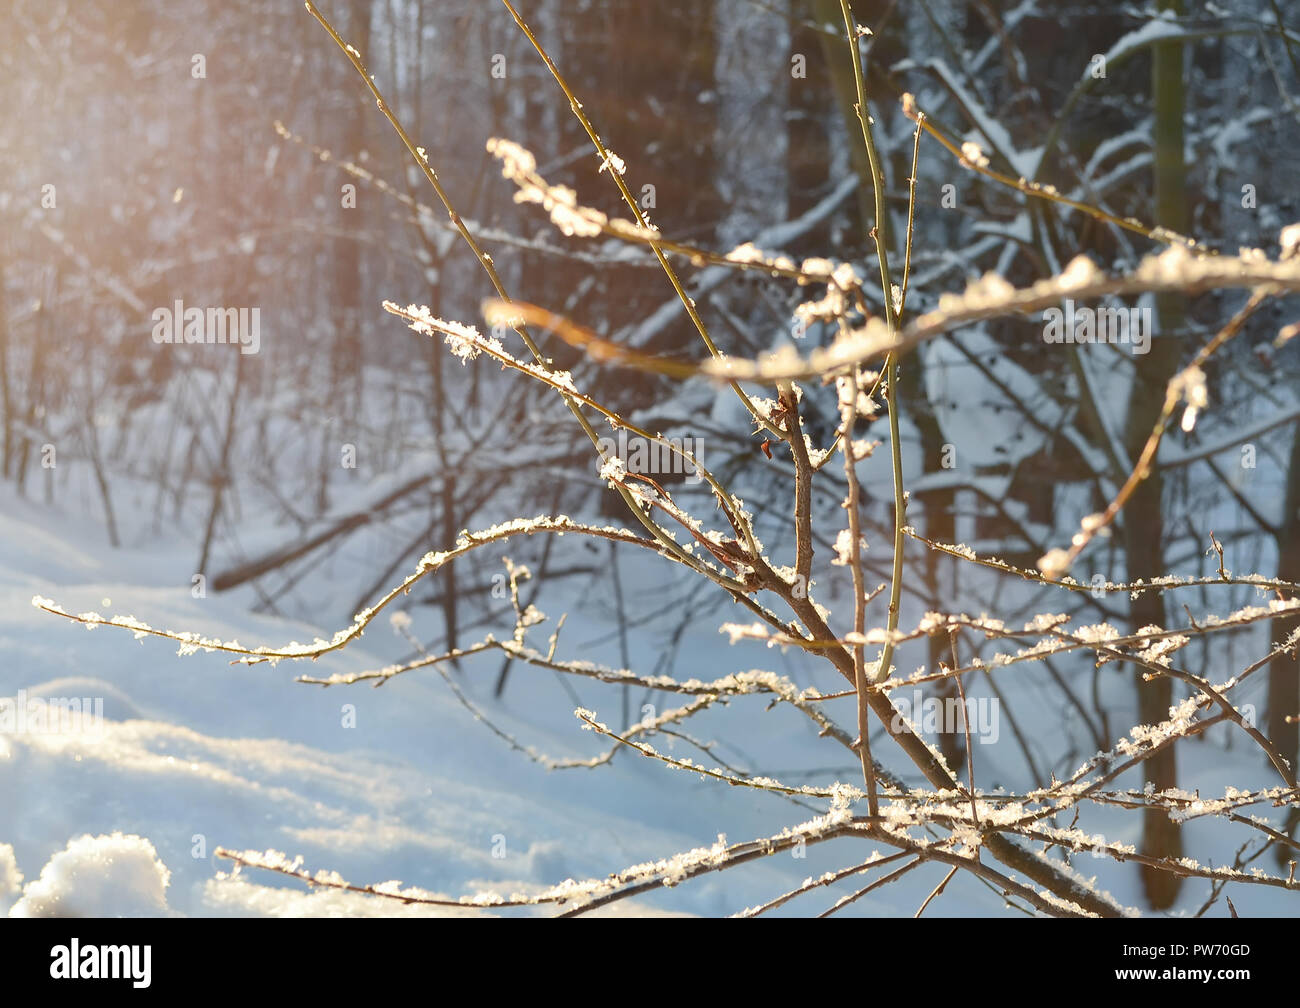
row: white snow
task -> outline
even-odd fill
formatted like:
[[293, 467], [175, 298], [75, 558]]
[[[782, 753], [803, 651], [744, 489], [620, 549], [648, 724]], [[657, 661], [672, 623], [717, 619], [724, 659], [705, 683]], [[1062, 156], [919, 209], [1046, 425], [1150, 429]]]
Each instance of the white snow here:
[[[168, 911], [166, 895], [171, 873], [159, 859], [153, 845], [142, 837], [115, 832], [110, 835], [91, 836], [87, 834], [73, 839], [44, 866], [39, 877], [25, 886], [22, 896], [9, 912], [11, 917], [165, 917]], [[0, 851], [0, 870], [5, 857]]]
[[[455, 898], [484, 891], [536, 892], [570, 878], [598, 877], [691, 850], [723, 830], [736, 837], [756, 837], [808, 815], [711, 781], [704, 783], [625, 751], [597, 770], [548, 771], [509, 749], [462, 708], [436, 673], [426, 670], [395, 677], [381, 688], [308, 686], [293, 681], [298, 674], [343, 674], [386, 665], [406, 647], [385, 619], [347, 649], [306, 665], [231, 666], [228, 655], [198, 653], [178, 659], [173, 644], [101, 626], [94, 632], [30, 606], [32, 594], [51, 597], [75, 613], [112, 601], [112, 611], [135, 613], [153, 626], [190, 627], [205, 640], [260, 643], [331, 638], [338, 627], [294, 624], [246, 612], [253, 595], [237, 592], [195, 600], [189, 591], [190, 548], [181, 537], [145, 540], [126, 552], [102, 547], [94, 522], [22, 501], [5, 485], [0, 490], [0, 697], [19, 694], [105, 696], [104, 721], [97, 732], [0, 733], [0, 911], [34, 915], [80, 912], [96, 915], [414, 915], [494, 912], [409, 906], [352, 893], [313, 890], [215, 858], [215, 849], [281, 849], [363, 885], [395, 879]], [[461, 685], [499, 726], [558, 757], [586, 759], [605, 750], [571, 718], [543, 721], [538, 715], [564, 696], [550, 673], [519, 665], [503, 703], [491, 698], [498, 659], [468, 663]], [[783, 857], [598, 912], [726, 914], [798, 883], [819, 856], [812, 848], [806, 861]], [[773, 752], [797, 753], [811, 734], [803, 717], [762, 713], [763, 699], [742, 699], [764, 723]], [[569, 599], [542, 599], [548, 612], [571, 610], [560, 643], [561, 654], [589, 657], [580, 644], [607, 623]], [[573, 679], [586, 704], [608, 722], [618, 709], [618, 687]], [[635, 550], [622, 562], [630, 577], [663, 579], [666, 563], [650, 555], [640, 573]], [[725, 652], [711, 631], [694, 636], [693, 649]], [[678, 756], [698, 755], [669, 735], [654, 745]], [[648, 643], [637, 653], [636, 672], [653, 672]], [[374, 563], [367, 555], [347, 562], [358, 577]], [[355, 710], [355, 727], [344, 727], [345, 704]], [[536, 524], [507, 521], [490, 533]], [[780, 682], [767, 671], [744, 681]]]

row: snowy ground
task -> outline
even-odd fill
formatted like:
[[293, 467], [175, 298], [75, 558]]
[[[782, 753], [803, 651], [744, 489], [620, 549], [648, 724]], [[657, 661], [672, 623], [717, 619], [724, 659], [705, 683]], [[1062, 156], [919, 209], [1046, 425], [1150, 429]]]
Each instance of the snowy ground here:
[[[74, 611], [134, 614], [156, 626], [189, 628], [226, 639], [266, 642], [309, 639], [334, 627], [304, 627], [248, 614], [237, 595], [193, 599], [184, 573], [192, 550], [181, 542], [117, 551], [98, 545], [94, 524], [15, 498], [6, 488], [0, 520], [0, 695], [105, 697], [102, 733], [0, 735], [0, 903], [14, 914], [394, 914], [419, 912], [365, 897], [318, 891], [259, 872], [220, 879], [214, 848], [279, 849], [359, 883], [399, 880], [453, 896], [484, 889], [521, 890], [607, 872], [714, 841], [720, 831], [737, 840], [768, 831], [774, 811], [797, 823], [813, 813], [773, 809], [774, 800], [705, 783], [624, 755], [599, 770], [548, 771], [508, 749], [470, 716], [433, 671], [399, 677], [380, 689], [359, 686], [325, 689], [293, 682], [301, 667], [233, 666], [216, 654], [178, 658], [169, 643], [102, 628], [92, 631], [33, 609], [32, 595], [47, 595]], [[551, 755], [586, 757], [605, 747], [573, 719], [549, 730], [523, 717], [538, 703], [526, 669], [516, 669], [502, 705], [489, 698], [497, 661], [465, 669], [466, 688], [502, 727]], [[816, 856], [745, 868], [743, 878], [705, 881], [636, 905], [642, 913], [659, 906], [706, 914], [731, 912], [803, 879]], [[386, 620], [363, 641], [311, 667], [312, 674], [377, 667], [405, 649], [394, 635], [385, 653], [365, 650], [372, 638], [391, 633]], [[355, 727], [344, 727], [344, 704], [355, 707]], [[557, 684], [545, 673], [541, 689], [555, 698]]]
[[[0, 695], [104, 697], [102, 733], [0, 733], [0, 909], [15, 915], [411, 915], [428, 912], [359, 895], [316, 890], [262, 871], [224, 875], [230, 865], [211, 856], [216, 847], [282, 851], [361, 885], [394, 879], [453, 897], [481, 890], [530, 891], [571, 878], [599, 877], [633, 864], [712, 844], [721, 832], [732, 842], [767, 835], [825, 810], [796, 808], [777, 797], [696, 778], [626, 752], [601, 769], [549, 771], [508, 749], [458, 703], [437, 673], [423, 669], [382, 686], [315, 687], [294, 682], [294, 676], [375, 668], [404, 655], [406, 646], [382, 618], [360, 643], [310, 666], [233, 666], [217, 654], [176, 657], [174, 645], [108, 628], [90, 630], [33, 608], [33, 595], [49, 596], [70, 610], [133, 615], [157, 627], [193, 630], [225, 639], [272, 644], [329, 635], [345, 621], [312, 627], [253, 615], [240, 592], [194, 599], [188, 582], [193, 546], [184, 538], [140, 534], [128, 549], [109, 550], [93, 519], [17, 498], [6, 485], [0, 503]], [[696, 737], [726, 737], [721, 758], [804, 782], [852, 781], [852, 767], [802, 719], [759, 698], [742, 698], [691, 726]], [[467, 662], [458, 680], [501, 728], [552, 756], [589, 757], [607, 746], [571, 717], [575, 704], [550, 673], [517, 665], [503, 702], [490, 697], [500, 658]], [[775, 896], [810, 876], [864, 859], [862, 847], [839, 841], [808, 849], [804, 860], [784, 854], [619, 905], [609, 912], [727, 914]], [[789, 673], [778, 651], [730, 646], [705, 623], [684, 645], [685, 664], [704, 677], [756, 666]], [[610, 659], [609, 625], [599, 601], [575, 588], [571, 598], [538, 600], [551, 616], [569, 610], [563, 641], [573, 656]], [[1185, 778], [1208, 794], [1267, 780], [1262, 770], [1205, 742], [1182, 747]], [[910, 915], [945, 872], [935, 867], [871, 894], [850, 909], [861, 915]], [[1001, 899], [963, 875], [926, 912], [931, 915], [999, 914]], [[1075, 865], [1126, 904], [1140, 905], [1134, 868], [1086, 858]], [[678, 589], [664, 563], [625, 566], [641, 605], [661, 604]], [[1252, 889], [1233, 896], [1241, 913], [1289, 914], [1293, 900], [1273, 890]], [[1059, 699], [1025, 697], [1033, 734], [1061, 732]], [[1208, 838], [1215, 823], [1188, 825], [1188, 850], [1229, 862], [1235, 845]], [[618, 691], [580, 681], [574, 687], [582, 704], [617, 722]], [[851, 881], [782, 907], [781, 914], [816, 913], [859, 885]], [[1137, 818], [1117, 815], [1090, 823], [1113, 840], [1136, 842]], [[978, 751], [984, 781], [1015, 770], [1004, 746]], [[656, 645], [634, 627], [632, 664], [649, 672]], [[335, 577], [365, 572], [365, 556], [346, 550], [332, 562]], [[1178, 911], [1192, 912], [1205, 898], [1205, 885], [1188, 885]], [[713, 625], [735, 616], [724, 606]]]

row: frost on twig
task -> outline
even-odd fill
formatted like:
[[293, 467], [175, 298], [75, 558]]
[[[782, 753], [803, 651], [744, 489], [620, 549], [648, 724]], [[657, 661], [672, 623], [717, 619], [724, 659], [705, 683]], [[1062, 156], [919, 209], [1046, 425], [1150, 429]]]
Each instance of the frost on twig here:
[[1275, 293], [1300, 292], [1300, 257], [1282, 261], [1270, 260], [1261, 250], [1247, 249], [1235, 256], [1198, 257], [1180, 245], [1145, 258], [1131, 273], [1109, 277], [1084, 256], [1076, 257], [1060, 274], [1017, 289], [997, 274], [989, 274], [969, 285], [964, 292], [941, 295], [936, 310], [918, 316], [894, 338], [884, 321], [873, 317], [826, 348], [816, 348], [803, 358], [791, 349], [766, 360], [748, 360], [736, 357], [702, 362], [700, 371], [713, 377], [747, 381], [810, 380], [911, 347], [964, 324], [997, 317], [1032, 312], [1058, 305], [1066, 297], [1079, 301], [1113, 295], [1126, 295], [1173, 290], [1192, 293], [1211, 288], [1262, 288]]

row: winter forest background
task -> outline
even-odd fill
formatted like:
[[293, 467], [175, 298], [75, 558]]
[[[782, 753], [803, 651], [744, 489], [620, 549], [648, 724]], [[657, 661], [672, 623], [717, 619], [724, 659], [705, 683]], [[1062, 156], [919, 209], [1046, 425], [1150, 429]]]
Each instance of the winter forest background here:
[[[876, 710], [868, 721], [882, 807], [831, 786], [864, 788], [854, 687], [820, 651], [761, 633], [735, 592], [633, 543], [532, 529], [431, 569], [378, 614], [365, 637], [309, 663], [230, 664], [232, 656], [104, 627], [91, 634], [30, 602], [258, 647], [332, 636], [468, 530], [544, 515], [645, 532], [628, 501], [657, 499], [732, 535], [711, 485], [668, 464], [615, 484], [557, 390], [485, 357], [465, 361], [381, 306], [386, 300], [480, 328], [522, 359], [520, 338], [483, 317], [493, 286], [345, 53], [297, 1], [9, 0], [0, 15], [4, 105], [0, 134], [0, 696], [101, 698], [105, 720], [91, 732], [0, 731], [0, 907], [22, 914], [391, 914], [480, 912], [303, 884], [291, 873], [334, 869], [357, 887], [397, 878], [433, 900], [515, 893], [550, 913], [601, 900], [602, 912], [731, 914], [800, 890], [771, 913], [897, 915], [946, 915], [1129, 911], [1198, 915], [1272, 915], [1293, 915], [1300, 668], [1289, 641], [1300, 580], [1300, 360], [1278, 332], [1297, 320], [1294, 277], [1275, 286], [1215, 281], [1080, 303], [1134, 306], [1155, 322], [1151, 347], [1048, 343], [1044, 309], [971, 318], [901, 355], [892, 404], [869, 382], [847, 425], [835, 381], [802, 380], [796, 427], [816, 450], [868, 444], [851, 489], [840, 450], [807, 485], [776, 382], [745, 382], [775, 430], [761, 431], [727, 383], [650, 362], [706, 360], [698, 331], [644, 241], [565, 235], [503, 175], [489, 137], [527, 147], [538, 175], [612, 218], [632, 219], [579, 118], [507, 6], [490, 0], [321, 0], [320, 9], [358, 53], [515, 300], [557, 313], [605, 343], [533, 329], [549, 365], [636, 427], [686, 444], [745, 509], [773, 562], [807, 574], [852, 667], [892, 653], [894, 697], [957, 780], [945, 790], [902, 753]], [[862, 59], [896, 281], [909, 248], [904, 326], [990, 271], [1018, 290], [1061, 274], [1080, 253], [1114, 277], [1191, 236], [1222, 258], [1259, 248], [1283, 270], [1300, 216], [1300, 12], [1274, 0], [1224, 0], [1216, 5], [855, 0]], [[840, 0], [528, 0], [515, 4], [626, 171], [623, 180], [663, 237], [717, 257], [670, 256], [713, 342], [735, 359], [826, 348], [863, 313], [796, 310], [829, 294], [808, 260], [852, 264], [867, 313], [886, 318], [875, 247], [876, 203]], [[158, 344], [153, 312], [176, 305], [259, 309], [259, 347]], [[1117, 496], [1158, 425], [1167, 428], [1148, 474], [1061, 575], [1034, 573]], [[1166, 388], [1241, 311], [1246, 315], [1198, 369], [1205, 383], [1165, 413]], [[983, 853], [984, 875], [970, 863], [990, 833], [1012, 838], [1047, 874]], [[894, 421], [907, 505], [901, 580], [895, 577]], [[865, 629], [883, 628], [895, 582], [900, 636], [853, 637], [855, 592], [868, 594]], [[1102, 214], [1016, 190], [963, 162], [986, 158], [990, 172], [1046, 185]], [[777, 276], [721, 257], [747, 243], [791, 262]], [[954, 699], [989, 718], [964, 726], [921, 716]], [[1090, 770], [1115, 775], [1089, 795], [1052, 789]], [[349, 676], [455, 652], [451, 659], [348, 684]], [[779, 676], [716, 689], [680, 688], [755, 670]], [[584, 729], [574, 709], [669, 761]], [[812, 567], [795, 560], [799, 506], [807, 520]], [[904, 113], [907, 93], [956, 155]], [[1193, 581], [1165, 591], [1125, 589], [1164, 574]], [[852, 493], [865, 549], [853, 546], [843, 502]], [[628, 871], [616, 892], [572, 882]], [[743, 576], [700, 540], [700, 562]], [[660, 503], [650, 513], [692, 542]], [[734, 846], [769, 837], [770, 857]]]

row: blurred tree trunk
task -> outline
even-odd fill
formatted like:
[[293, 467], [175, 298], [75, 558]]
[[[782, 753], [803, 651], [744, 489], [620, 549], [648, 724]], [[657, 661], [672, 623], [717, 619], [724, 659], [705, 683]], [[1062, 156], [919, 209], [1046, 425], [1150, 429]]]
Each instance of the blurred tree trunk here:
[[[850, 50], [845, 39], [795, 25], [794, 51], [806, 53], [810, 45], [818, 46], [831, 87], [829, 92], [824, 88], [813, 98], [811, 88], [792, 88], [792, 112], [798, 100], [822, 102], [831, 96], [849, 140], [851, 163], [861, 182], [856, 194], [863, 235], [875, 220], [873, 183], [856, 110], [857, 93]], [[921, 356], [913, 352], [900, 366], [900, 395], [920, 433], [924, 473], [943, 469], [945, 440], [925, 397]], [[811, 156], [803, 147], [818, 138], [813, 126], [819, 124], [812, 107], [791, 115], [790, 152], [791, 202], [790, 217], [808, 207], [794, 202], [800, 186], [812, 173]], [[915, 518], [925, 534], [941, 542], [955, 542], [954, 495], [952, 489], [939, 489], [924, 494], [924, 510]], [[956, 593], [956, 565], [938, 552], [926, 551], [923, 576], [930, 607], [940, 610]], [[964, 728], [943, 718], [937, 740], [942, 754], [955, 774], [965, 763]], [[843, 14], [838, 0], [809, 0], [805, 10], [816, 24], [843, 26]], [[858, 25], [880, 25], [887, 5], [859, 0], [852, 10]], [[928, 656], [931, 669], [951, 662], [951, 647], [947, 636], [935, 636], [928, 641]], [[932, 691], [944, 710], [959, 697], [955, 680], [946, 678], [935, 683]], [[901, 282], [904, 259], [893, 244], [895, 282]], [[890, 240], [889, 221], [884, 221], [882, 241]], [[830, 160], [825, 144], [815, 152]]]
[[[359, 329], [360, 311], [360, 247], [356, 237], [343, 237], [334, 242], [332, 270], [335, 318], [335, 340], [332, 356], [332, 379], [334, 386], [342, 392], [352, 384], [348, 379], [357, 377], [361, 358]], [[350, 43], [371, 60], [371, 43], [370, 0], [349, 0], [347, 19]], [[346, 127], [341, 142], [340, 156], [355, 160], [365, 147], [366, 127], [373, 117], [358, 112], [342, 117]], [[344, 225], [352, 224], [354, 232], [361, 219], [359, 204], [357, 210], [341, 210]], [[350, 65], [341, 60], [337, 60], [341, 72], [355, 76]], [[350, 76], [347, 83], [355, 88], [354, 79]], [[330, 198], [336, 202], [340, 198], [335, 195]]]
[[[946, 442], [925, 394], [921, 357], [913, 352], [900, 366], [899, 391], [920, 434], [923, 473], [941, 472], [944, 468]], [[951, 543], [956, 541], [955, 512], [955, 492], [949, 488], [936, 488], [919, 496], [923, 506], [918, 516], [908, 509], [908, 520], [919, 525], [925, 535], [937, 541]], [[924, 588], [930, 608], [941, 612], [957, 595], [958, 564], [938, 551], [926, 549], [923, 567]], [[942, 718], [937, 741], [941, 752], [953, 773], [959, 775], [966, 762], [964, 725]], [[936, 671], [941, 664], [952, 665], [952, 649], [947, 635], [933, 635], [928, 640], [929, 667]], [[956, 680], [950, 677], [934, 682], [933, 691], [943, 710], [950, 710], [950, 702], [960, 702]]]
[[[336, 215], [344, 235], [331, 241], [328, 294], [331, 314], [327, 402], [321, 405], [335, 422], [322, 426], [319, 472], [315, 505], [318, 513], [325, 514], [330, 508], [328, 489], [331, 475], [338, 463], [342, 430], [354, 420], [360, 408], [361, 365], [360, 318], [360, 244], [358, 232], [362, 229], [367, 198], [372, 205], [377, 202], [375, 195], [364, 191], [356, 180], [340, 176], [358, 188], [355, 207], [348, 208], [341, 206], [340, 182], [334, 182], [333, 191], [327, 194], [326, 204]], [[342, 35], [372, 63], [370, 0], [348, 0]], [[329, 122], [343, 122], [337, 154], [343, 160], [355, 160], [364, 148], [366, 127], [371, 117], [354, 108]], [[332, 73], [339, 81], [339, 94], [351, 95], [355, 87], [355, 70], [344, 60], [335, 60]]]
[[[637, 0], [609, 0], [593, 8], [589, 15], [568, 20], [572, 42], [565, 46], [561, 68], [602, 138], [627, 164], [625, 182], [650, 218], [666, 235], [711, 248], [726, 204], [718, 187], [718, 161], [714, 151], [717, 134], [717, 15], [713, 0], [681, 5], [648, 4]], [[665, 281], [640, 267], [606, 267], [606, 290], [584, 297], [582, 315], [590, 322], [606, 322], [612, 331], [649, 314], [673, 293]], [[566, 152], [579, 153], [552, 181], [575, 185], [583, 201], [623, 218], [629, 212], [603, 173], [587, 138], [573, 116], [566, 116]], [[680, 322], [664, 332], [649, 351], [664, 353], [697, 349], [700, 343], [683, 309]], [[646, 377], [631, 371], [617, 374], [622, 385], [643, 395], [650, 390]], [[590, 267], [577, 263], [580, 278], [589, 274]]]
[[[825, 192], [830, 180], [831, 150], [827, 127], [828, 75], [820, 35], [806, 23], [811, 12], [808, 0], [792, 0], [790, 12], [791, 51], [786, 64], [791, 68], [787, 94], [786, 135], [787, 219], [795, 219], [808, 211]], [[804, 243], [812, 255], [812, 248], [824, 240], [820, 234], [807, 236]]]
[[[1156, 217], [1158, 223], [1184, 233], [1187, 226], [1183, 120], [1185, 101], [1182, 42], [1166, 41], [1153, 48], [1152, 74]], [[1136, 373], [1130, 395], [1125, 441], [1130, 460], [1135, 463], [1159, 416], [1167, 383], [1176, 374], [1181, 358], [1181, 335], [1185, 321], [1185, 302], [1179, 293], [1166, 293], [1156, 298], [1160, 329], [1146, 357], [1135, 357]], [[1124, 512], [1124, 542], [1128, 580], [1164, 575], [1163, 549], [1165, 532], [1162, 505], [1164, 484], [1159, 468], [1153, 467], [1148, 477], [1138, 485]], [[1159, 809], [1145, 811], [1141, 854], [1163, 859], [1182, 856], [1181, 828]], [[1141, 669], [1137, 670], [1138, 722], [1151, 726], [1167, 719], [1173, 696], [1171, 679], [1163, 677], [1144, 682]], [[1182, 881], [1172, 873], [1144, 866], [1141, 870], [1144, 891], [1153, 909], [1167, 909], [1176, 900]], [[1171, 745], [1143, 763], [1146, 782], [1159, 791], [1177, 786], [1176, 751]], [[1143, 592], [1130, 605], [1134, 632], [1147, 625], [1166, 626], [1163, 596], [1157, 592]], [[1161, 8], [1182, 15], [1182, 0], [1161, 0]]]
[[[1278, 753], [1295, 767], [1300, 751], [1300, 721], [1287, 719], [1300, 716], [1300, 661], [1295, 653], [1281, 653], [1270, 661], [1267, 700], [1267, 736]], [[1277, 535], [1278, 561], [1277, 579], [1300, 583], [1300, 424], [1293, 433], [1283, 504], [1283, 512]], [[1271, 639], [1275, 644], [1281, 642], [1300, 625], [1300, 618], [1283, 616], [1271, 622]], [[1300, 810], [1293, 808], [1287, 820], [1287, 833], [1293, 836], [1300, 821]], [[1277, 850], [1278, 864], [1285, 864], [1295, 854], [1284, 846]]]
[[[627, 165], [624, 182], [647, 216], [667, 236], [712, 248], [726, 205], [719, 187], [719, 160], [715, 154], [718, 131], [717, 35], [719, 14], [714, 0], [681, 5], [648, 4], [637, 0], [606, 0], [567, 20], [558, 64], [602, 139]], [[547, 264], [548, 274], [568, 277], [559, 290], [573, 295], [575, 305], [565, 305], [552, 285], [541, 295], [571, 311], [580, 322], [616, 335], [649, 316], [675, 294], [661, 273], [638, 266], [607, 265], [600, 268], [600, 283], [590, 284], [593, 266], [579, 262]], [[557, 145], [561, 163], [551, 180], [575, 187], [582, 202], [626, 220], [629, 210], [602, 171], [584, 130], [565, 108], [563, 142]], [[618, 391], [610, 403], [625, 413], [654, 402], [668, 384], [634, 369], [604, 368], [602, 380]], [[683, 308], [672, 322], [642, 349], [661, 354], [700, 354], [704, 349]], [[551, 340], [545, 348], [560, 367], [573, 367], [582, 353]], [[605, 493], [599, 498], [603, 516], [632, 521], [621, 498]], [[693, 270], [673, 264], [684, 283]], [[708, 304], [698, 305], [707, 322]]]
[[[868, 156], [861, 139], [861, 126], [856, 113], [857, 91], [851, 53], [845, 35], [834, 36], [820, 31], [818, 37], [827, 67], [845, 132], [850, 139], [849, 152], [854, 172], [864, 183], [857, 189], [857, 201], [860, 218], [859, 232], [865, 236], [875, 218], [874, 197]], [[810, 0], [809, 6], [813, 21], [820, 25], [844, 29], [844, 19], [839, 0]], [[868, 2], [860, 0], [853, 12], [857, 23], [870, 26], [878, 22], [886, 5], [875, 0]], [[884, 236], [889, 234], [888, 221], [881, 223]], [[868, 94], [868, 101], [874, 101], [873, 95]]]

